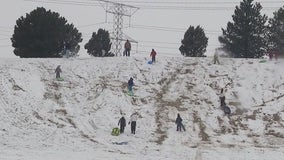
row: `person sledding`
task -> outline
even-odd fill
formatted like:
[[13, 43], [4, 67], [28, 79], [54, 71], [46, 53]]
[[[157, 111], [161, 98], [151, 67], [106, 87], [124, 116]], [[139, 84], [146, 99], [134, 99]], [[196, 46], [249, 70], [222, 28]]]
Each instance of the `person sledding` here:
[[61, 79], [60, 75], [62, 71], [61, 68], [61, 66], [59, 64], [55, 70], [56, 75], [56, 79], [59, 80]]
[[126, 121], [124, 117], [122, 116], [119, 121], [118, 124], [119, 127], [120, 125], [120, 133], [124, 133], [124, 129], [126, 125]]
[[155, 63], [156, 59], [157, 58], [155, 58], [157, 54], [155, 50], [153, 48], [150, 54], [150, 57], [152, 57], [152, 63]]
[[183, 124], [182, 123], [183, 120], [182, 119], [180, 116], [180, 114], [177, 114], [177, 117], [175, 122], [177, 126], [177, 131], [180, 131], [181, 133], [181, 129], [182, 127], [185, 132], [185, 128]]
[[134, 84], [132, 76], [128, 81], [128, 94], [131, 96], [133, 96], [133, 86]]
[[221, 92], [219, 97], [220, 99], [220, 104], [221, 108], [224, 112], [225, 114], [230, 115], [231, 113], [231, 112], [230, 108], [226, 105], [225, 100], [225, 95], [224, 90], [222, 87]]

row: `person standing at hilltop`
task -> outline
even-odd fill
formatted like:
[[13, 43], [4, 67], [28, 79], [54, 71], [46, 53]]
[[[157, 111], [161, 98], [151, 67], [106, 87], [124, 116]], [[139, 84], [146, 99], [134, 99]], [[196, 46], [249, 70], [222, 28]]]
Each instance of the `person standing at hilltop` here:
[[152, 62], [153, 64], [156, 60], [156, 54], [157, 54], [155, 50], [153, 48], [150, 55], [152, 58]]
[[61, 67], [59, 64], [55, 70], [56, 75], [56, 79], [60, 79], [60, 73], [62, 72]]
[[125, 50], [125, 54], [126, 56], [130, 56], [131, 44], [128, 39], [127, 40], [124, 45]]

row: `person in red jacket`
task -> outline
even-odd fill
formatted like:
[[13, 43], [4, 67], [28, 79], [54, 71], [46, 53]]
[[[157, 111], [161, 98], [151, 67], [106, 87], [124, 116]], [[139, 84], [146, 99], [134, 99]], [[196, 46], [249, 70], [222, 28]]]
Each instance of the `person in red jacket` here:
[[157, 53], [156, 52], [153, 48], [150, 55], [152, 58], [152, 62], [154, 63], [156, 59], [155, 58]]

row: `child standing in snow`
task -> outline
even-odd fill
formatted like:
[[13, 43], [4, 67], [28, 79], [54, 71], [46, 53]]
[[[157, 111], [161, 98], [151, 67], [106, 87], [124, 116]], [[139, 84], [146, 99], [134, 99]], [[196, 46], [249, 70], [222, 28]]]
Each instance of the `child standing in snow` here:
[[157, 54], [155, 50], [153, 48], [150, 55], [152, 58], [152, 63], [156, 62], [155, 61], [156, 54]]
[[60, 78], [60, 74], [62, 71], [60, 67], [61, 67], [59, 64], [55, 70], [56, 75], [56, 79], [59, 79]]

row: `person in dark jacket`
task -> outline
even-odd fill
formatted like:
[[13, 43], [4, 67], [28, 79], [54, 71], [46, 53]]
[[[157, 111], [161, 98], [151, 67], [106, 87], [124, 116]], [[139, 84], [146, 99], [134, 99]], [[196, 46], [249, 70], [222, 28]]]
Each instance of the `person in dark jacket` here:
[[156, 52], [153, 48], [150, 55], [152, 58], [152, 63], [154, 63], [156, 59], [157, 58], [155, 58], [157, 53]]
[[127, 40], [124, 46], [125, 50], [125, 54], [126, 56], [130, 56], [131, 44], [129, 41], [130, 40]]
[[131, 77], [128, 82], [128, 88], [129, 94], [133, 95], [133, 90], [132, 89], [134, 84], [133, 79], [132, 77]]
[[223, 107], [226, 105], [225, 100], [225, 95], [223, 87], [221, 90], [220, 98], [219, 96], [220, 100], [220, 106]]
[[177, 114], [176, 122], [175, 122], [177, 126], [177, 131], [181, 131], [182, 125], [182, 117], [181, 119], [180, 114]]
[[60, 67], [61, 67], [59, 64], [55, 70], [57, 80], [59, 77], [60, 79], [60, 74], [62, 71]]
[[126, 125], [126, 121], [124, 117], [122, 116], [119, 121], [118, 124], [120, 127], [120, 133], [124, 133], [124, 129]]

